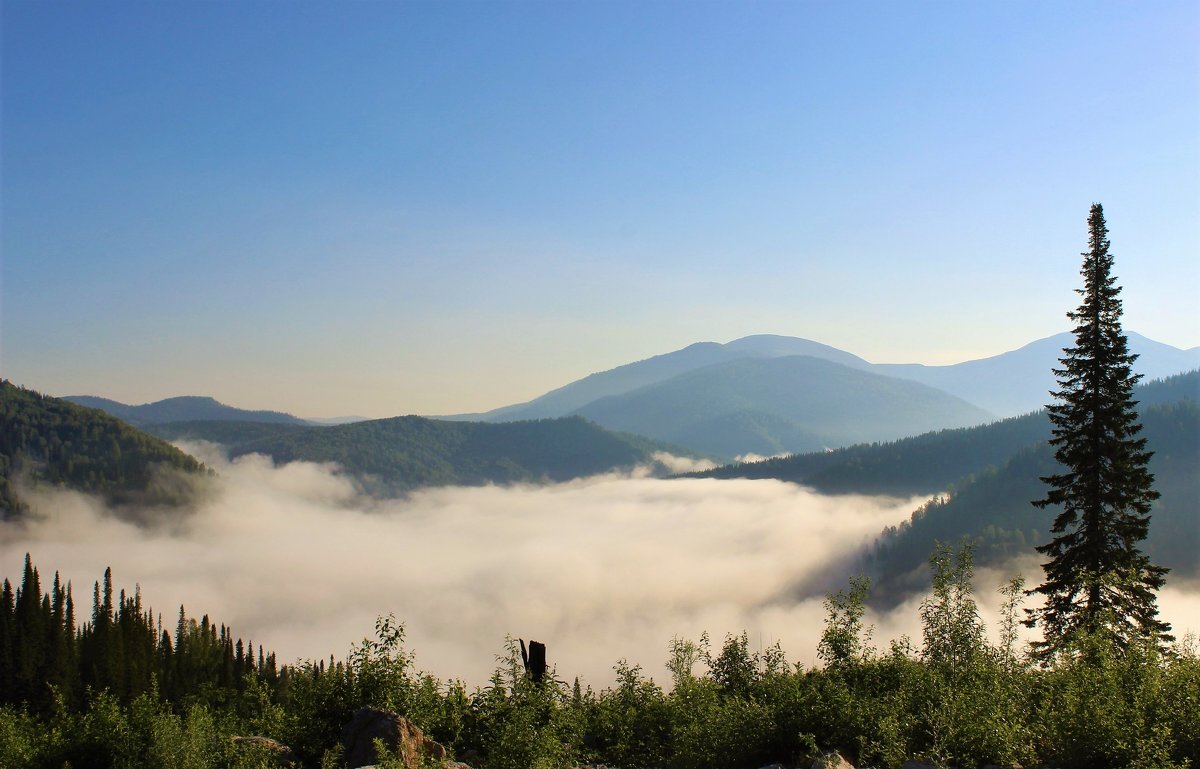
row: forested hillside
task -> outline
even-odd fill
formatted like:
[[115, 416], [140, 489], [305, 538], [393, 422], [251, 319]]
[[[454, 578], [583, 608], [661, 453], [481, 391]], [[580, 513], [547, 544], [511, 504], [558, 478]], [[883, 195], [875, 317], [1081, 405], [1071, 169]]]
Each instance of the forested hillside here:
[[1044, 414], [1040, 412], [981, 426], [940, 431], [889, 442], [856, 445], [829, 451], [785, 456], [754, 462], [727, 465], [710, 470], [687, 474], [691, 477], [734, 478], [772, 478], [803, 484], [824, 493], [859, 493], [904, 496], [942, 491], [966, 475], [1005, 461], [1021, 448], [1046, 438], [1051, 428]]
[[[956, 542], [965, 537], [976, 543], [979, 564], [998, 564], [1013, 556], [1031, 553], [1034, 546], [1046, 542], [1054, 513], [1036, 508], [1030, 502], [1046, 493], [1040, 478], [1057, 471], [1050, 445], [1043, 442], [1023, 448], [1000, 467], [991, 467], [959, 481], [948, 495], [938, 497], [914, 513], [910, 521], [884, 532], [866, 558], [867, 571], [876, 579], [879, 597], [898, 597], [908, 590], [926, 588], [922, 566], [935, 542]], [[1149, 535], [1143, 547], [1154, 563], [1171, 568], [1175, 577], [1200, 576], [1200, 518], [1196, 515], [1200, 493], [1200, 407], [1194, 399], [1168, 405], [1153, 405], [1142, 410], [1141, 416], [1148, 449], [1154, 452], [1149, 467], [1161, 496], [1152, 506]]]
[[19, 476], [24, 482], [49, 484], [100, 495], [117, 504], [146, 502], [153, 503], [177, 501], [184, 490], [159, 471], [166, 468], [199, 474], [204, 469], [196, 460], [160, 439], [146, 434], [105, 413], [35, 392], [0, 380], [0, 516], [11, 516], [25, 509], [16, 494], [15, 485]]
[[155, 426], [148, 429], [169, 440], [194, 439], [210, 440], [225, 445], [232, 457], [253, 453], [268, 455], [278, 464], [296, 461], [335, 463], [373, 494], [388, 495], [424, 486], [559, 481], [650, 463], [655, 452], [672, 448], [634, 436], [609, 432], [579, 417], [507, 423], [460, 422], [408, 416], [327, 427], [262, 426], [242, 423], [196, 422]]

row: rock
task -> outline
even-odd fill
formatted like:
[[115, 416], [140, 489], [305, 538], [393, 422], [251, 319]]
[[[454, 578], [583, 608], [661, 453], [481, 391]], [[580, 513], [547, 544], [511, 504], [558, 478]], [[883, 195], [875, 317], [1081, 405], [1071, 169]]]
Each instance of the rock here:
[[371, 707], [363, 707], [356, 712], [350, 722], [343, 728], [341, 737], [346, 765], [352, 769], [373, 764], [378, 760], [373, 742], [377, 738], [408, 767], [417, 767], [423, 759], [446, 760], [448, 755], [444, 746], [424, 736], [420, 729], [405, 718], [389, 711]]
[[236, 748], [253, 750], [270, 755], [282, 766], [289, 767], [299, 766], [299, 761], [289, 746], [269, 738], [258, 736], [233, 736], [231, 739]]
[[811, 766], [811, 769], [854, 769], [853, 765], [844, 757], [839, 753], [835, 751], [831, 751], [823, 754], [815, 760]]

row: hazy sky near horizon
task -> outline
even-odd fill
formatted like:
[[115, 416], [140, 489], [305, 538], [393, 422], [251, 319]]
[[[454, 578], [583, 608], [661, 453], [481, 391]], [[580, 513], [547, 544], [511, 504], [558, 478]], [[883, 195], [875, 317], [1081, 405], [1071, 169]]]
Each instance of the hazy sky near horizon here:
[[483, 410], [531, 398], [583, 375], [702, 341], [772, 333], [811, 338], [878, 362], [946, 363], [993, 355], [1066, 329], [1092, 201], [1105, 204], [1129, 329], [1184, 349], [1200, 343], [1200, 6], [1193, 2], [383, 2], [3, 2], [0, 134], [0, 376], [52, 395], [95, 394], [135, 404], [181, 394], [211, 395], [238, 407], [282, 409], [302, 416], [430, 414]]

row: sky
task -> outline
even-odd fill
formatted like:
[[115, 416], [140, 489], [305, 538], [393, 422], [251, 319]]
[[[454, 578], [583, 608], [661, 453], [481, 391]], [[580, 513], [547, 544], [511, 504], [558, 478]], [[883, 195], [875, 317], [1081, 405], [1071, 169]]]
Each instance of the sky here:
[[0, 1], [0, 376], [51, 395], [92, 394], [136, 404], [187, 393], [310, 417], [462, 413], [524, 401], [590, 373], [701, 342], [768, 332], [815, 339], [877, 362], [949, 363], [994, 355], [1067, 329], [1091, 202], [1105, 205], [1128, 329], [1184, 349], [1200, 344], [1200, 8], [1195, 2], [505, 2], [55, 2]]

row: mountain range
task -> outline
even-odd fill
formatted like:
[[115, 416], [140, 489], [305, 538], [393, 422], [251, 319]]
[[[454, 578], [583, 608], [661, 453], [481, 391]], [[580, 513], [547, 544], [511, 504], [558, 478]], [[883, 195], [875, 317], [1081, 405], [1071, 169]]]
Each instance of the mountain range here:
[[[930, 431], [976, 425], [1039, 410], [1051, 399], [1054, 369], [1063, 347], [1072, 343], [1072, 335], [1065, 333], [1038, 340], [1011, 352], [952, 365], [874, 364], [848, 352], [807, 339], [774, 335], [753, 335], [724, 344], [704, 342], [584, 377], [531, 400], [482, 413], [438, 417], [434, 419], [497, 423], [580, 416], [613, 431], [634, 433], [717, 458], [809, 452], [868, 442], [889, 441]], [[70, 396], [69, 400], [102, 409], [133, 424], [146, 426], [181, 421], [246, 421], [296, 425], [328, 424], [339, 420], [306, 421], [282, 412], [240, 410], [203, 397], [179, 397], [135, 407], [92, 396]], [[1200, 367], [1200, 348], [1181, 350], [1129, 332], [1130, 349], [1139, 355], [1134, 370], [1151, 379]]]
[[[863, 441], [884, 441], [933, 430], [978, 424], [1040, 410], [1051, 398], [1054, 368], [1063, 349], [1074, 341], [1070, 332], [1038, 340], [1007, 353], [952, 365], [874, 364], [848, 352], [807, 339], [773, 335], [748, 336], [725, 344], [704, 342], [585, 377], [526, 402], [483, 413], [448, 418], [502, 421], [579, 414], [611, 429], [632, 431], [726, 458], [747, 453], [766, 455], [840, 447]], [[1200, 348], [1182, 350], [1130, 332], [1130, 350], [1139, 355], [1134, 371], [1150, 379], [1200, 368]]]
[[[335, 464], [364, 491], [385, 497], [425, 486], [555, 482], [643, 466], [666, 474], [660, 453], [686, 454], [685, 450], [606, 430], [577, 416], [499, 424], [442, 421], [410, 416], [321, 427], [284, 421], [202, 420], [133, 426], [103, 411], [0, 381], [0, 518], [23, 515], [28, 510], [21, 493], [25, 486], [49, 485], [94, 494], [119, 507], [133, 511], [139, 504], [176, 505], [186, 501], [207, 468], [165, 440], [203, 440], [221, 444], [232, 458], [251, 453], [265, 454], [281, 465], [296, 460]], [[203, 413], [221, 413], [206, 406]]]

